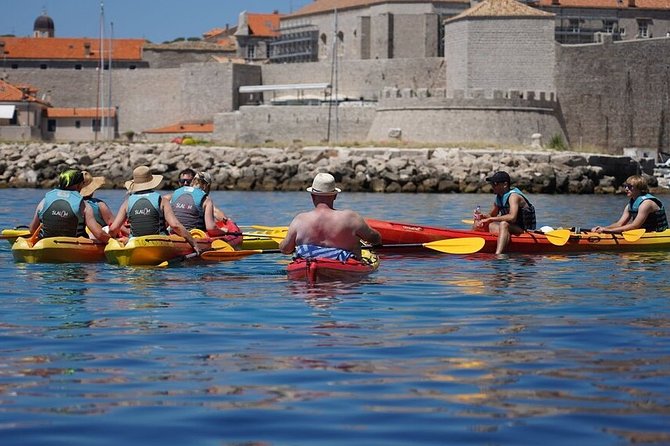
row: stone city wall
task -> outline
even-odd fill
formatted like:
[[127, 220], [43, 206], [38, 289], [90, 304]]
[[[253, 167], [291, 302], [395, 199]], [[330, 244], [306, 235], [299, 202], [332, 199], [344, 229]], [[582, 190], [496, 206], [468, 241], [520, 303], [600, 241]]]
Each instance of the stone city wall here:
[[571, 147], [578, 150], [583, 146], [598, 146], [611, 153], [620, 152], [625, 147], [644, 147], [667, 153], [670, 151], [670, 38], [665, 37], [618, 42], [612, 42], [611, 35], [601, 35], [601, 43], [580, 45], [557, 45], [557, 57], [556, 72], [557, 92]]
[[[629, 175], [643, 170], [648, 173], [653, 172], [653, 165], [641, 164], [629, 157], [549, 151], [525, 152], [498, 150], [466, 150], [458, 148], [416, 149], [322, 147], [245, 149], [228, 147], [180, 146], [173, 144], [40, 144], [0, 144], [0, 187], [25, 187], [48, 188], [54, 187], [58, 173], [68, 168], [79, 168], [107, 177], [107, 188], [122, 188], [125, 181], [132, 177], [132, 170], [139, 165], [149, 165], [155, 173], [166, 175], [165, 189], [175, 188], [179, 171], [187, 167], [207, 171], [213, 175], [213, 189], [228, 190], [293, 191], [302, 190], [310, 184], [316, 171], [331, 172], [344, 190], [379, 192], [433, 192], [438, 193], [461, 192], [492, 192], [485, 178], [495, 170], [507, 170], [512, 176], [513, 182], [523, 190], [533, 193], [614, 193]], [[645, 174], [653, 185], [657, 184], [654, 177]]]

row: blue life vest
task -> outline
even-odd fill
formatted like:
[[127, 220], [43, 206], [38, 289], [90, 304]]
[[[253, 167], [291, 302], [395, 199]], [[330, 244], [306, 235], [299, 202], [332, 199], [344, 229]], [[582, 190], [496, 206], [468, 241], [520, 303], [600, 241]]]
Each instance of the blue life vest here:
[[629, 222], [632, 222], [636, 217], [639, 211], [639, 208], [642, 203], [647, 200], [652, 200], [659, 206], [659, 210], [649, 214], [643, 224], [642, 228], [649, 232], [660, 232], [668, 229], [668, 224], [666, 212], [662, 203], [658, 198], [650, 194], [646, 194], [638, 197], [635, 200], [631, 199], [628, 205], [628, 209], [630, 214], [630, 218]]
[[163, 234], [167, 234], [163, 213], [160, 207], [161, 199], [161, 195], [154, 191], [143, 191], [132, 194], [128, 199], [127, 212], [128, 220], [130, 224], [130, 233], [131, 237]]
[[205, 231], [206, 229], [203, 204], [207, 195], [202, 189], [189, 186], [183, 186], [174, 191], [170, 203], [175, 215], [182, 225], [188, 230], [196, 228]]
[[100, 209], [99, 204], [102, 200], [95, 198], [91, 197], [85, 199], [85, 200], [93, 210], [93, 214], [98, 224], [103, 227], [108, 225], [108, 223], [104, 221]]
[[338, 260], [344, 263], [350, 258], [354, 256], [354, 253], [350, 251], [338, 248], [330, 247], [324, 247], [317, 245], [306, 244], [296, 245], [295, 254], [296, 258], [312, 259], [319, 258]]
[[501, 196], [497, 194], [495, 201], [495, 206], [498, 208], [501, 215], [506, 215], [510, 213], [509, 198], [513, 193], [521, 196], [528, 205], [519, 210], [516, 220], [514, 224], [525, 230], [534, 230], [536, 227], [536, 215], [534, 207], [523, 193], [517, 188], [513, 188]]
[[40, 234], [40, 238], [63, 236], [76, 237], [82, 236], [86, 237], [85, 224], [85, 217], [81, 211], [81, 207], [83, 198], [77, 191], [71, 191], [58, 189], [54, 189], [45, 195], [43, 206], [38, 216], [42, 224], [42, 228]]

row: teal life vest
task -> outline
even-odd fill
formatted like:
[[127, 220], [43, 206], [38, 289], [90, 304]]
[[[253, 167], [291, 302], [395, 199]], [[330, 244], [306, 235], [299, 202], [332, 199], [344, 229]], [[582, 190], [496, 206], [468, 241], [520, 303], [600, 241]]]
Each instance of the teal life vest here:
[[203, 203], [208, 195], [202, 189], [189, 186], [183, 186], [174, 191], [170, 203], [175, 215], [180, 222], [187, 230], [196, 229], [206, 231]]
[[133, 193], [128, 199], [127, 215], [130, 226], [130, 233], [131, 237], [163, 234], [167, 234], [163, 213], [160, 207], [161, 199], [161, 195], [154, 191], [140, 191], [142, 192]]
[[82, 236], [86, 237], [86, 231], [85, 218], [81, 210], [82, 201], [83, 199], [77, 191], [71, 191], [58, 189], [54, 189], [45, 195], [43, 206], [38, 216], [42, 224], [42, 228], [40, 232], [40, 238], [63, 236], [76, 237]]
[[524, 199], [527, 205], [519, 210], [516, 220], [514, 224], [525, 230], [534, 230], [536, 227], [536, 213], [534, 207], [523, 193], [517, 188], [513, 188], [501, 196], [496, 194], [495, 205], [499, 210], [501, 215], [506, 215], [510, 213], [509, 199], [512, 194], [518, 194]]
[[647, 200], [651, 200], [659, 206], [659, 210], [649, 214], [642, 226], [647, 232], [660, 232], [668, 229], [668, 224], [666, 212], [662, 203], [658, 198], [650, 194], [646, 194], [638, 197], [635, 200], [631, 199], [628, 205], [630, 216], [629, 222], [632, 222], [636, 217], [639, 211], [639, 208], [642, 203]]

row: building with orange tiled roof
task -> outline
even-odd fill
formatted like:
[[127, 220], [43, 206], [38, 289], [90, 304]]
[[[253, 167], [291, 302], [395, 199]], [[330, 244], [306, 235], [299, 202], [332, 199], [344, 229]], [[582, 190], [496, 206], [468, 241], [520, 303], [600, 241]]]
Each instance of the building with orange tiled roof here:
[[[75, 69], [96, 68], [100, 65], [101, 57], [107, 66], [110, 56], [109, 40], [104, 41], [101, 55], [100, 40], [95, 38], [66, 38], [0, 37], [0, 54], [2, 54], [2, 64], [6, 69], [33, 68], [47, 69], [52, 68], [71, 68]], [[113, 39], [111, 46], [111, 60], [114, 68], [135, 68], [148, 67], [147, 63], [142, 60], [142, 50], [145, 43], [144, 39]]]
[[87, 107], [54, 107], [45, 109], [44, 116], [47, 121], [47, 125], [43, 132], [44, 139], [60, 141], [88, 141], [100, 139], [115, 139], [118, 134], [117, 123], [117, 113], [114, 107], [105, 108]]
[[196, 122], [183, 122], [171, 124], [167, 126], [159, 128], [146, 130], [142, 132], [143, 138], [150, 141], [159, 141], [172, 140], [175, 138], [184, 138], [192, 135], [196, 135], [200, 138], [204, 138], [211, 139], [214, 128], [214, 124], [210, 121], [198, 121]]
[[28, 85], [15, 85], [0, 79], [0, 140], [19, 140], [42, 139], [42, 120], [44, 111], [49, 107], [49, 103], [44, 100], [37, 97], [37, 89]]
[[269, 43], [277, 38], [279, 34], [280, 20], [282, 15], [275, 11], [271, 14], [265, 14], [251, 13], [244, 11], [239, 14], [239, 18], [237, 28], [234, 34], [237, 44], [238, 57], [242, 57], [251, 62], [266, 61], [269, 57]]

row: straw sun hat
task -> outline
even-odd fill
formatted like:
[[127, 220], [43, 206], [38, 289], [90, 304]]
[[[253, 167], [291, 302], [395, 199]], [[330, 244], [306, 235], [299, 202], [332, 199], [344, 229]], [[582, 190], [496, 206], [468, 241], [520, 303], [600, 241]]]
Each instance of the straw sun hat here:
[[145, 166], [139, 166], [133, 170], [133, 179], [125, 182], [126, 189], [131, 193], [154, 189], [158, 187], [163, 180], [163, 175], [153, 175], [149, 167]]
[[81, 190], [80, 189], [80, 194], [84, 197], [90, 196], [103, 185], [104, 185], [106, 180], [104, 176], [94, 177], [87, 171], [83, 171], [83, 186]]
[[334, 177], [330, 174], [326, 173], [318, 173], [315, 177], [313, 181], [312, 186], [307, 188], [306, 190], [311, 193], [315, 195], [334, 195], [342, 191], [335, 186], [335, 181]]

